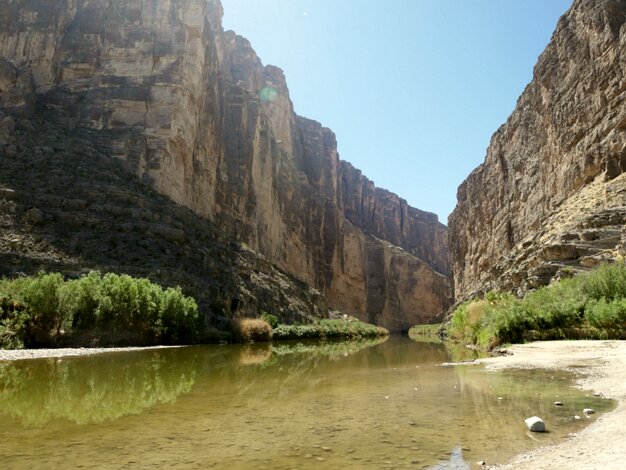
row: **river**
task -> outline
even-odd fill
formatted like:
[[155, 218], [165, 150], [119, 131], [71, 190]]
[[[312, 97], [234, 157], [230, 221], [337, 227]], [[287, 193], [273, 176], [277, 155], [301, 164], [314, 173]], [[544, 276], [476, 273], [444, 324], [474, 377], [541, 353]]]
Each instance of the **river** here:
[[[334, 343], [294, 342], [241, 345], [222, 345], [112, 353], [97, 356], [0, 362], [0, 460], [3, 469], [76, 468], [272, 469], [341, 468], [401, 468], [456, 469], [478, 468], [477, 461], [502, 462], [524, 449], [558, 442], [590, 421], [581, 412], [589, 406], [600, 412], [612, 409], [614, 403], [573, 388], [571, 375], [539, 370], [493, 372], [476, 365], [441, 365], [462, 357], [442, 344], [416, 342], [406, 337], [393, 336], [385, 340]], [[530, 434], [523, 419], [535, 415], [543, 418], [550, 433]]]

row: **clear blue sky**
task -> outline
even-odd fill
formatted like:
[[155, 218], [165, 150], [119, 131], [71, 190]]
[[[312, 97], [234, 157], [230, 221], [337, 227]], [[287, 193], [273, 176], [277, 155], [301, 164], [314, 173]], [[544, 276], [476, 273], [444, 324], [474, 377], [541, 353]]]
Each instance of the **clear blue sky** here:
[[490, 138], [513, 110], [518, 97], [531, 79], [534, 64], [551, 37], [558, 19], [571, 6], [571, 0], [222, 0], [225, 12], [224, 27], [248, 38], [264, 63], [284, 69], [296, 113], [316, 120], [336, 132], [340, 157], [356, 166], [378, 186], [391, 190], [418, 208], [437, 213], [444, 224], [456, 203], [456, 189], [464, 178], [483, 161]]

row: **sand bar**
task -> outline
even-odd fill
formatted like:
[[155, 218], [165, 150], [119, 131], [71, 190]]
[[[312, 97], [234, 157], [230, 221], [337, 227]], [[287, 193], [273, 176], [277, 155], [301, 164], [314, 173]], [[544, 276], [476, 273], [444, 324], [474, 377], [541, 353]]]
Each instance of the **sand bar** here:
[[47, 349], [34, 349], [12, 350], [6, 350], [0, 349], [0, 361], [4, 361], [49, 358], [55, 358], [81, 356], [87, 356], [106, 353], [134, 351], [151, 350], [169, 348], [184, 347], [182, 346], [153, 346], [151, 347], [122, 347], [100, 348], [69, 348]]
[[520, 368], [537, 368], [571, 370], [578, 375], [577, 386], [600, 393], [604, 396], [618, 400], [618, 406], [614, 411], [600, 416], [590, 425], [564, 442], [517, 455], [510, 463], [496, 468], [503, 469], [525, 469], [556, 468], [560, 470], [571, 469], [626, 469], [626, 395], [626, 341], [550, 341], [511, 346], [507, 349], [512, 355], [492, 358], [480, 359], [491, 369]]

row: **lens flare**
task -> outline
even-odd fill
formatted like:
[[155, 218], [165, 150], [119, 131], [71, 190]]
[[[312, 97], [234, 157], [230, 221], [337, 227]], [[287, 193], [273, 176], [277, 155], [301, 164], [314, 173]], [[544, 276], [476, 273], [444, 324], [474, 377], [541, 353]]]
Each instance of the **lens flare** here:
[[265, 102], [271, 102], [275, 100], [277, 96], [278, 93], [276, 89], [272, 87], [265, 87], [260, 91], [259, 96], [260, 94], [260, 99]]

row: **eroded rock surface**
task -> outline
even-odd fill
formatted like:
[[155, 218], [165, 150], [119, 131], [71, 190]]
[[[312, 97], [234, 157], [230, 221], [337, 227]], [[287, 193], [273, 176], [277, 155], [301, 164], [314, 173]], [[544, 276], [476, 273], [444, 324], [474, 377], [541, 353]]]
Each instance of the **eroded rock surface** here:
[[[319, 124], [295, 115], [283, 72], [275, 66], [264, 66], [246, 39], [221, 27], [222, 8], [218, 0], [93, 1], [81, 0], [13, 0], [0, 13], [0, 158], [13, 172], [15, 159], [32, 158], [29, 136], [34, 132], [47, 132], [60, 138], [39, 151], [48, 161], [69, 153], [67, 135], [91, 147], [78, 167], [89, 168], [89, 154], [112, 157], [149, 187], [213, 225], [221, 240], [237, 240], [272, 265], [322, 293], [329, 306], [396, 331], [441, 314], [451, 301], [446, 229], [433, 214], [414, 209], [397, 196], [378, 187], [338, 156], [334, 134]], [[128, 231], [148, 231], [171, 244], [192, 245], [197, 239], [182, 222], [175, 224], [159, 220], [146, 226], [128, 227]], [[47, 206], [38, 203], [19, 209], [20, 223], [45, 231], [49, 208], [58, 205], [56, 199]], [[276, 307], [276, 302], [247, 301], [235, 292], [237, 307], [261, 311]], [[86, 216], [91, 203], [87, 200], [84, 207], [74, 207], [68, 221]], [[24, 200], [27, 184], [19, 186], [8, 180], [2, 182]], [[58, 187], [47, 196], [66, 199]], [[111, 215], [128, 209], [113, 205]], [[182, 257], [181, 270], [191, 258]], [[35, 115], [45, 121], [33, 125]], [[64, 168], [71, 176], [75, 167]]]
[[575, 0], [573, 6], [559, 21], [552, 39], [535, 66], [533, 79], [519, 99], [515, 111], [492, 138], [485, 161], [459, 186], [457, 207], [449, 219], [449, 238], [457, 302], [490, 289], [516, 290], [520, 292], [546, 284], [556, 277], [587, 269], [602, 260], [610, 260], [624, 254], [626, 183], [620, 176], [626, 169], [626, 80], [624, 62], [626, 55], [626, 2], [622, 0]]

